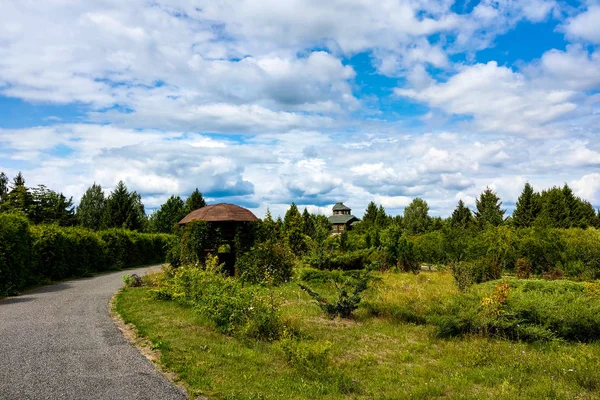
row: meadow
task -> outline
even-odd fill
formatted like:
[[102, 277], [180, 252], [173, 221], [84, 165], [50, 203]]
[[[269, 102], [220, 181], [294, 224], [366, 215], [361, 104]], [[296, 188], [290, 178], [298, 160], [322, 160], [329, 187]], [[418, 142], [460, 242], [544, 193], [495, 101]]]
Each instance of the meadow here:
[[[600, 399], [600, 346], [596, 340], [600, 319], [582, 308], [600, 304], [597, 284], [561, 281], [503, 279], [474, 285], [461, 293], [449, 271], [422, 272], [418, 275], [393, 271], [375, 272], [358, 308], [350, 318], [328, 318], [309, 295], [297, 285], [300, 280], [329, 299], [335, 299], [343, 283], [353, 280], [353, 273], [296, 269], [293, 280], [278, 286], [243, 284], [233, 278], [225, 278], [214, 272], [189, 267], [186, 272], [160, 272], [144, 277], [144, 287], [126, 287], [116, 298], [116, 309], [126, 322], [134, 325], [139, 335], [148, 339], [160, 353], [160, 362], [166, 369], [174, 372], [191, 394], [216, 399], [342, 399], [423, 399], [436, 397], [454, 399], [507, 399], [522, 398], [567, 399]], [[561, 330], [555, 319], [566, 318], [560, 303], [567, 300], [582, 310], [568, 309], [571, 320], [563, 322], [580, 328], [580, 333]], [[448, 319], [463, 321], [462, 329], [450, 329]], [[229, 310], [211, 308], [219, 297]], [[214, 315], [229, 315], [229, 322], [237, 318], [238, 325], [217, 319]], [[250, 324], [238, 315], [252, 308]], [[521, 338], [516, 336], [522, 324]]]

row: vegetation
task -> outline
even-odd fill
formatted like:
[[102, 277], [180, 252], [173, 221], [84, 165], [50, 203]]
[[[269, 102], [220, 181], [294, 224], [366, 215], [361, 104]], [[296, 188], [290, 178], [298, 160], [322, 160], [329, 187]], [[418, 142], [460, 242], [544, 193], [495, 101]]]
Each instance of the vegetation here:
[[79, 227], [61, 227], [57, 225], [31, 225], [24, 216], [6, 213], [0, 215], [0, 295], [14, 295], [26, 287], [54, 280], [59, 280], [71, 277], [86, 276], [95, 272], [118, 269], [164, 261], [168, 243], [171, 239], [169, 235], [146, 234], [116, 229], [96, 232]]
[[[207, 396], [212, 399], [253, 398], [274, 399], [335, 398], [432, 398], [481, 399], [539, 398], [596, 399], [600, 380], [600, 345], [595, 341], [585, 344], [567, 337], [576, 331], [589, 341], [587, 321], [596, 310], [582, 310], [590, 304], [583, 301], [562, 313], [555, 305], [576, 297], [597, 296], [598, 287], [579, 283], [555, 281], [526, 281], [514, 279], [475, 285], [464, 294], [457, 289], [450, 274], [445, 272], [424, 272], [418, 275], [388, 271], [374, 274], [376, 278], [362, 295], [363, 300], [351, 319], [329, 319], [312, 299], [292, 281], [273, 288], [262, 286], [245, 286], [248, 290], [262, 294], [268, 307], [274, 303], [281, 323], [276, 325], [280, 336], [267, 338], [243, 335], [243, 323], [231, 331], [224, 329], [199, 307], [184, 304], [184, 300], [164, 301], [152, 296], [161, 278], [152, 275], [143, 278], [148, 287], [126, 289], [117, 296], [116, 308], [126, 321], [135, 325], [139, 334], [148, 337], [161, 354], [160, 362], [167, 368], [176, 372], [193, 394]], [[333, 282], [342, 281], [359, 273], [301, 269], [297, 275], [323, 296], [334, 299], [338, 290]], [[520, 337], [494, 327], [515, 312], [542, 310], [547, 310], [537, 324], [532, 317], [527, 328], [518, 327]], [[456, 331], [451, 323], [437, 318], [441, 315], [460, 320], [462, 315], [450, 312], [455, 308], [461, 310], [471, 320], [481, 323], [471, 330]], [[569, 331], [553, 331], [552, 322], [565, 317], [569, 313], [569, 326], [579, 326]], [[222, 298], [227, 308], [232, 307], [227, 299]], [[543, 335], [542, 327], [553, 335]], [[233, 278], [217, 278], [227, 280], [233, 285]], [[208, 274], [196, 269], [197, 274]]]

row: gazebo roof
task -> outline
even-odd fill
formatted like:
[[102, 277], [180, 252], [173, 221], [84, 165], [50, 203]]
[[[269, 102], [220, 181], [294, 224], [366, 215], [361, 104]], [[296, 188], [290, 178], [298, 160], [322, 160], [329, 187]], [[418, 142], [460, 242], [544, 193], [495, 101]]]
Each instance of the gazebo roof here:
[[184, 225], [190, 222], [195, 221], [220, 222], [245, 222], [256, 221], [258, 218], [248, 209], [233, 204], [223, 203], [206, 206], [193, 211], [183, 218], [179, 223], [180, 225]]

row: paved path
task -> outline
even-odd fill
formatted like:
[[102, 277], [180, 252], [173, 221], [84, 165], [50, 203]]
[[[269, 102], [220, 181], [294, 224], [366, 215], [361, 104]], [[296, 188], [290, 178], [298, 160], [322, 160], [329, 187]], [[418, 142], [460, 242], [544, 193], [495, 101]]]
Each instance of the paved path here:
[[165, 378], [154, 370], [154, 366], [126, 341], [109, 316], [108, 308], [109, 300], [122, 284], [122, 274], [127, 273], [143, 273], [147, 268], [85, 278], [40, 288], [17, 297], [0, 300], [0, 400], [100, 399], [113, 400], [143, 399], [182, 400], [186, 397]]

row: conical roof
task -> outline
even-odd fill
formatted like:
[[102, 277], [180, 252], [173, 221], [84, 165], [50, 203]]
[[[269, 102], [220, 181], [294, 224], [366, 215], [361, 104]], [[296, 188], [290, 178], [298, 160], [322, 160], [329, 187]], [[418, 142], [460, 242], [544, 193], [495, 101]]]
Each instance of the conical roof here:
[[193, 221], [222, 222], [230, 221], [231, 222], [243, 222], [256, 221], [258, 218], [248, 209], [233, 204], [223, 203], [209, 205], [195, 210], [190, 213], [179, 222], [180, 226]]
[[351, 211], [351, 209], [343, 204], [342, 202], [337, 202], [333, 207], [333, 211]]

